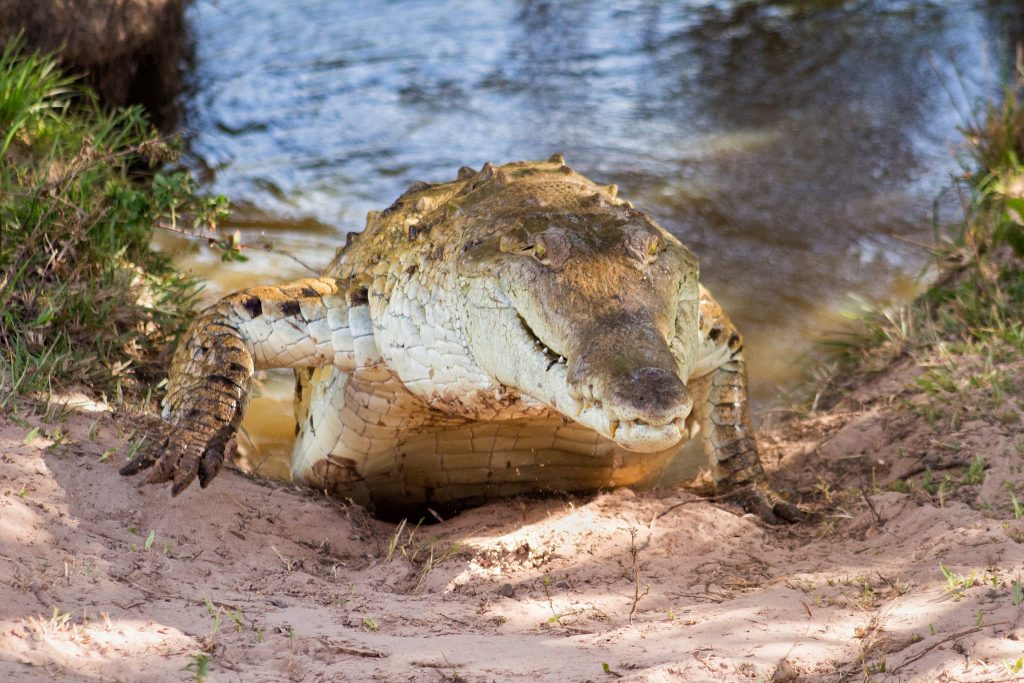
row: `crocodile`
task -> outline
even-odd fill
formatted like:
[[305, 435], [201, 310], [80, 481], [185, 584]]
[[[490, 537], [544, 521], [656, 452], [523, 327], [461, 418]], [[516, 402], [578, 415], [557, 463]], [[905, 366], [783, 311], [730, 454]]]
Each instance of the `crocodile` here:
[[290, 466], [293, 480], [392, 515], [415, 509], [460, 508], [495, 498], [542, 491], [578, 492], [653, 483], [689, 439], [699, 434], [715, 486], [767, 521], [794, 521], [805, 513], [773, 493], [766, 480], [750, 420], [742, 337], [699, 279], [698, 258], [650, 216], [619, 197], [616, 185], [599, 185], [568, 167], [560, 154], [545, 161], [464, 167], [450, 183], [415, 183], [386, 210], [369, 212], [364, 231], [350, 234], [322, 276], [232, 293], [199, 314], [181, 339], [173, 357], [163, 409], [164, 429], [156, 447], [121, 468], [124, 475], [153, 467], [144, 483], [170, 483], [175, 496], [197, 478], [204, 489], [236, 450], [235, 437], [251, 391], [256, 369], [293, 368], [296, 376], [296, 439]]

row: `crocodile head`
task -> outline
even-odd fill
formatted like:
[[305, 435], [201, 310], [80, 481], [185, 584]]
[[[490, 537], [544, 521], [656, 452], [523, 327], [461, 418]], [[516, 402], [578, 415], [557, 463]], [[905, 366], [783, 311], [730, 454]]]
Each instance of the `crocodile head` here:
[[699, 292], [697, 259], [687, 248], [644, 213], [600, 191], [583, 200], [560, 193], [551, 201], [539, 202], [544, 208], [523, 207], [494, 218], [485, 236], [466, 242], [459, 265], [464, 328], [479, 367], [498, 381], [595, 430], [629, 451], [654, 452], [674, 446], [686, 435], [685, 420], [693, 406], [685, 385], [695, 354]]

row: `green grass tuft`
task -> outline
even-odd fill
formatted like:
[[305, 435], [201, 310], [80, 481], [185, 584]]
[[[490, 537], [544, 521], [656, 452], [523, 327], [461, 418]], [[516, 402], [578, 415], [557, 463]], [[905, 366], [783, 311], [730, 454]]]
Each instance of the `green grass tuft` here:
[[[932, 249], [932, 264], [939, 274], [935, 282], [911, 303], [881, 308], [861, 299], [853, 328], [821, 343], [831, 358], [830, 366], [817, 374], [824, 385], [814, 405], [827, 408], [841, 396], [843, 385], [848, 379], [884, 370], [901, 357], [923, 358], [931, 354], [948, 359], [963, 354], [973, 354], [996, 366], [1019, 356], [1024, 350], [1024, 233], [1024, 62], [1018, 57], [1017, 80], [1006, 88], [1002, 100], [981, 106], [973, 124], [963, 131], [967, 144], [961, 183], [969, 202], [964, 221], [939, 235]], [[918, 379], [918, 388], [939, 397], [960, 392], [951, 372], [954, 363], [932, 369]], [[993, 393], [997, 396], [1008, 387], [995, 371]]]
[[0, 409], [8, 408], [26, 393], [46, 393], [70, 383], [83, 383], [112, 399], [135, 394], [161, 375], [168, 344], [190, 319], [199, 283], [175, 271], [167, 257], [150, 249], [153, 227], [162, 223], [212, 226], [225, 211], [226, 199], [198, 196], [191, 178], [183, 171], [160, 173], [159, 169], [176, 158], [174, 145], [158, 138], [139, 107], [106, 112], [94, 96], [58, 69], [52, 55], [25, 54], [16, 40], [0, 56], [0, 372]]

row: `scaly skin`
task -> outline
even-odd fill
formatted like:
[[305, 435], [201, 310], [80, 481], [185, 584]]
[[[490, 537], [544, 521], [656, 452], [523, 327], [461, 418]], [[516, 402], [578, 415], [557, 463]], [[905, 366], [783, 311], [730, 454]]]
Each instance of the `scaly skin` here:
[[156, 463], [148, 482], [172, 481], [175, 495], [197, 476], [204, 488], [221, 467], [245, 408], [254, 370], [269, 367], [296, 368], [297, 437], [291, 466], [294, 479], [394, 514], [428, 506], [454, 507], [537, 490], [579, 491], [644, 483], [655, 479], [698, 427], [715, 483], [769, 522], [802, 518], [802, 513], [767, 489], [749, 418], [742, 341], [732, 324], [698, 280], [697, 258], [646, 214], [617, 198], [615, 186], [599, 186], [570, 170], [558, 154], [550, 160], [460, 170], [458, 180], [440, 184], [417, 183], [387, 210], [369, 214], [364, 232], [351, 238], [321, 278], [237, 292], [206, 310], [190, 328], [175, 354], [164, 411], [168, 426], [161, 448], [123, 468], [127, 474]]

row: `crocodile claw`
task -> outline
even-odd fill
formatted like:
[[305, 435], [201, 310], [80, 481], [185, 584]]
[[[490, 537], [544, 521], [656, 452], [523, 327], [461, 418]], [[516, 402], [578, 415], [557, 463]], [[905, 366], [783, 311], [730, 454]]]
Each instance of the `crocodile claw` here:
[[233, 458], [237, 451], [237, 436], [232, 434], [222, 448], [208, 448], [204, 453], [202, 458], [199, 463], [198, 476], [201, 488], [206, 488], [210, 482], [220, 471], [223, 467], [225, 460], [229, 460]]
[[783, 499], [769, 487], [763, 484], [754, 484], [737, 491], [730, 497], [747, 512], [755, 515], [768, 524], [777, 525], [788, 523], [806, 522], [815, 520], [815, 515]]
[[179, 438], [174, 427], [168, 427], [166, 436], [155, 446], [142, 452], [119, 470], [121, 475], [130, 476], [147, 469], [152, 469], [142, 485], [172, 482], [171, 495], [176, 497], [198, 477], [201, 488], [206, 488], [223, 467], [226, 458], [233, 457], [238, 447], [233, 425], [229, 424], [216, 431], [210, 438], [203, 439], [192, 433]]
[[153, 448], [149, 448], [140, 452], [119, 469], [119, 473], [123, 476], [131, 476], [151, 467], [157, 462], [160, 456], [158, 450]]

